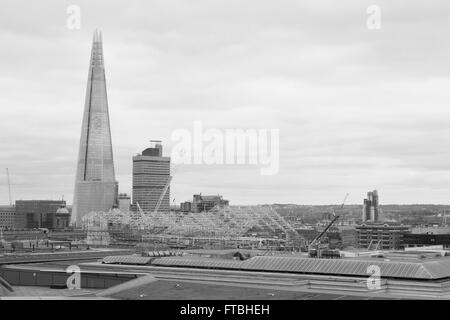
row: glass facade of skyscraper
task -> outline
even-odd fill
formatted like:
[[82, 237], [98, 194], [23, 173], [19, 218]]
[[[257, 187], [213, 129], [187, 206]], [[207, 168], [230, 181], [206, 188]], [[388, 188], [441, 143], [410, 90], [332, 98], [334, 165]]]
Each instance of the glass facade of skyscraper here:
[[72, 221], [79, 225], [83, 216], [92, 211], [106, 211], [112, 208], [115, 203], [117, 196], [117, 190], [115, 178], [112, 147], [107, 97], [102, 40], [101, 33], [95, 31], [92, 47], [82, 127], [77, 168], [73, 206]]

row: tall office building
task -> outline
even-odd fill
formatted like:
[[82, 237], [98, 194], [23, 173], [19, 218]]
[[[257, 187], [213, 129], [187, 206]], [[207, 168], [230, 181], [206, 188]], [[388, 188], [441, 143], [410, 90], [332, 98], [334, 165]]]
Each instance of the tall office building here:
[[115, 179], [108, 107], [103, 55], [102, 38], [101, 33], [95, 31], [92, 46], [84, 111], [77, 167], [72, 216], [72, 222], [79, 226], [83, 216], [92, 211], [107, 211], [113, 207], [117, 198], [117, 187]]
[[379, 220], [379, 200], [377, 190], [373, 190], [373, 191], [367, 193], [367, 197], [368, 198], [364, 199], [363, 205], [362, 220], [363, 222], [368, 221], [373, 221], [375, 222]]
[[159, 200], [162, 197], [158, 212], [170, 212], [170, 157], [163, 157], [161, 141], [156, 141], [155, 145], [146, 149], [140, 154], [133, 157], [133, 208], [137, 208], [140, 207], [146, 213], [154, 211]]

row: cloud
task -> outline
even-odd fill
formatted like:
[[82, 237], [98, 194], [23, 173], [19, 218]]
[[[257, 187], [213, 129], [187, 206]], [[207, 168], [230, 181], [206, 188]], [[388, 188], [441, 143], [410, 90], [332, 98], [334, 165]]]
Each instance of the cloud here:
[[[204, 0], [187, 3], [181, 0], [68, 2], [51, 0], [34, 2], [3, 1], [0, 13], [0, 40], [6, 49], [0, 53], [0, 120], [0, 167], [10, 167], [14, 197], [19, 199], [64, 197], [71, 202], [86, 85], [92, 32], [97, 27], [103, 31], [107, 83], [116, 172], [122, 192], [131, 192], [131, 157], [145, 148], [149, 139], [163, 139], [167, 155], [175, 144], [170, 139], [172, 131], [183, 128], [191, 130], [194, 121], [201, 120], [205, 128], [276, 128], [280, 130], [280, 172], [274, 176], [260, 176], [258, 167], [251, 166], [180, 166], [174, 178], [171, 191], [177, 202], [190, 199], [193, 193], [221, 193], [234, 204], [267, 203], [275, 202], [322, 203], [340, 202], [346, 192], [352, 193], [349, 202], [360, 203], [367, 190], [379, 188], [382, 202], [410, 203], [427, 202], [449, 203], [446, 186], [450, 183], [447, 161], [450, 155], [447, 120], [450, 115], [449, 102], [450, 26], [448, 1], [434, 1], [424, 7], [420, 1], [377, 1], [382, 11], [382, 30], [369, 31], [366, 27], [368, 1], [270, 1]], [[73, 4], [81, 7], [81, 30], [66, 29], [66, 7]], [[0, 175], [0, 202], [7, 202], [6, 178]]]

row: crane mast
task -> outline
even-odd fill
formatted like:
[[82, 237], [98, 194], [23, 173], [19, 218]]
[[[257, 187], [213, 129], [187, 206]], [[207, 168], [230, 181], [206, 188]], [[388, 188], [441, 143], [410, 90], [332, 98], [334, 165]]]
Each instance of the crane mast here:
[[10, 179], [9, 170], [10, 169], [6, 168], [7, 180], [8, 185], [9, 199], [10, 206], [12, 206], [11, 188]]
[[[313, 239], [313, 240], [310, 244], [308, 250], [310, 256], [312, 256], [316, 255], [318, 250], [320, 250], [320, 240], [323, 236], [333, 224], [339, 217], [340, 216], [335, 214], [334, 210], [333, 209], [333, 214], [334, 218], [331, 221], [317, 237]], [[339, 209], [343, 209], [344, 206], [349, 194], [347, 193], [345, 196], [343, 201]]]
[[333, 219], [325, 228], [311, 243], [310, 245], [314, 245], [319, 242], [319, 241], [322, 237], [328, 230], [332, 225], [332, 224], [340, 217], [336, 215]]
[[169, 177], [158, 200], [158, 201], [153, 212], [155, 214], [157, 213], [162, 202], [165, 196], [170, 185], [171, 179], [172, 181], [172, 176], [169, 176]]

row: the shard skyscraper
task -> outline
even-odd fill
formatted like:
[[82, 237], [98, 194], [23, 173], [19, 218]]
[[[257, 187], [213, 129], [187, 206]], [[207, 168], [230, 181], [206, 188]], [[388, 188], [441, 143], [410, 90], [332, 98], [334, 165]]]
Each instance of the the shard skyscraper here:
[[72, 222], [80, 226], [82, 217], [88, 213], [94, 211], [107, 211], [112, 208], [116, 201], [117, 189], [115, 178], [108, 106], [103, 55], [102, 40], [102, 34], [95, 30], [92, 46], [85, 103], [77, 167], [73, 204], [72, 217]]

